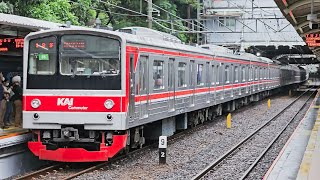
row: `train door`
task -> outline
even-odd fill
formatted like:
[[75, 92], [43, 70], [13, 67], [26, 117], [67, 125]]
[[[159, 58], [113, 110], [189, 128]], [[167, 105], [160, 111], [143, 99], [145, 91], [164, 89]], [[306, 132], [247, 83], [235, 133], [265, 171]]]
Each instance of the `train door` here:
[[134, 54], [132, 53], [129, 54], [130, 62], [130, 73], [129, 71], [130, 84], [129, 101], [130, 102], [129, 107], [129, 116], [131, 122], [134, 118], [135, 108], [135, 86], [134, 88], [135, 82], [134, 65]]
[[220, 83], [219, 82], [220, 86], [219, 90], [221, 90], [220, 93], [220, 100], [223, 100], [224, 98], [224, 91], [225, 89], [224, 88], [226, 76], [225, 78], [225, 68], [224, 70], [225, 66], [224, 63], [221, 63], [219, 67], [219, 73], [220, 79], [219, 77]]
[[230, 99], [232, 91], [231, 80], [232, 78], [230, 74], [231, 74], [231, 68], [232, 68], [231, 64], [225, 64], [224, 69], [224, 85], [223, 90], [224, 94], [224, 98]]
[[189, 65], [190, 71], [189, 80], [190, 88], [192, 92], [192, 94], [190, 96], [190, 106], [194, 106], [195, 102], [195, 86], [196, 88], [195, 83], [196, 74], [195, 65], [195, 61], [193, 60], [190, 61], [190, 67]]
[[168, 105], [169, 111], [174, 111], [175, 109], [175, 73], [175, 63], [174, 59], [170, 58], [168, 64], [168, 89], [169, 93], [168, 96]]
[[136, 93], [139, 95], [139, 115], [140, 119], [147, 118], [148, 116], [148, 100], [149, 88], [148, 64], [148, 56], [140, 56], [138, 65], [139, 71], [137, 71], [137, 74], [139, 78], [139, 81], [137, 91]]
[[215, 102], [215, 95], [216, 85], [217, 71], [216, 67], [217, 69], [217, 64], [213, 62], [212, 61], [211, 67], [211, 71], [209, 75], [211, 77], [210, 88], [210, 92], [209, 97], [210, 95], [210, 100], [211, 102]]
[[236, 82], [235, 81], [235, 77], [236, 71], [235, 73], [236, 66], [233, 64], [231, 64], [230, 69], [230, 76], [229, 74], [230, 78], [230, 97], [234, 97], [235, 93], [235, 91], [234, 86]]
[[255, 79], [254, 72], [254, 67], [251, 63], [250, 68], [250, 75], [251, 73], [250, 82], [250, 86], [249, 90], [250, 94], [252, 94], [254, 89], [254, 77]]
[[245, 84], [245, 93], [248, 94], [249, 92], [249, 76], [250, 78], [249, 74], [249, 70], [250, 70], [249, 66], [245, 65], [244, 70], [243, 68], [244, 72], [243, 71], [244, 75], [245, 79], [244, 77]]
[[210, 75], [210, 71], [209, 73], [210, 69], [210, 62], [207, 62], [205, 66], [206, 66], [205, 69], [206, 76], [205, 81], [206, 79], [205, 87], [209, 88], [208, 89], [208, 92], [206, 94], [206, 102], [209, 103], [210, 103], [210, 85], [211, 87], [210, 78], [211, 80]]

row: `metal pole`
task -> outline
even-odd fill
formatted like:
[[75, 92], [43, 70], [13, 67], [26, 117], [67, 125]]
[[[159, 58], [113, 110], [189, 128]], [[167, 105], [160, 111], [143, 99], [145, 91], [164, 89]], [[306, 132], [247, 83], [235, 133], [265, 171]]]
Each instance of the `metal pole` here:
[[250, 1], [252, 2], [252, 20], [254, 15], [253, 14], [254, 9], [253, 6], [254, 0]]
[[148, 0], [148, 28], [152, 29], [152, 0]]
[[173, 34], [174, 30], [173, 21], [172, 19], [170, 23], [171, 23], [171, 34]]
[[142, 13], [142, 0], [140, 0], [140, 13]]
[[314, 10], [314, 0], [311, 0], [311, 14], [313, 14]]
[[[200, 30], [198, 21], [200, 21], [200, 0], [198, 0], [197, 3], [198, 3], [197, 6], [197, 26], [198, 24], [197, 28], [197, 32], [201, 31]], [[200, 35], [201, 34], [197, 33], [197, 44], [200, 44]]]

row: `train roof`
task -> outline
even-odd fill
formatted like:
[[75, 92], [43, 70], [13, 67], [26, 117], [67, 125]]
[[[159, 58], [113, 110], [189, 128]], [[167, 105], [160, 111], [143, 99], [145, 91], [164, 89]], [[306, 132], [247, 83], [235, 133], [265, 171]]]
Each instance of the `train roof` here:
[[218, 52], [227, 53], [233, 54], [233, 50], [227, 48], [222, 46], [220, 46], [209, 44], [206, 44], [198, 46], [201, 47], [201, 48], [210, 50], [214, 52]]
[[[149, 35], [145, 36], [141, 32], [148, 28], [141, 28], [139, 33], [136, 35], [128, 33], [116, 31], [112, 31], [103, 29], [99, 29], [83, 27], [72, 27], [70, 28], [60, 28], [35, 32], [29, 34], [26, 38], [30, 36], [39, 34], [44, 33], [56, 32], [71, 31], [82, 31], [102, 33], [109, 33], [107, 34], [118, 36], [123, 39], [128, 43], [140, 45], [145, 45], [153, 47], [163, 48], [175, 50], [185, 51], [193, 53], [197, 53], [204, 54], [210, 56], [215, 56], [227, 58], [238, 59], [248, 61], [252, 61], [268, 63], [274, 63], [269, 61], [265, 61], [262, 59], [254, 55], [250, 55], [246, 54], [238, 55], [235, 54], [216, 51], [216, 52], [209, 49], [204, 49], [204, 48], [187, 45], [180, 43], [165, 40], [158, 38], [153, 38]], [[154, 32], [157, 30], [151, 30]], [[162, 35], [165, 33], [159, 33]]]

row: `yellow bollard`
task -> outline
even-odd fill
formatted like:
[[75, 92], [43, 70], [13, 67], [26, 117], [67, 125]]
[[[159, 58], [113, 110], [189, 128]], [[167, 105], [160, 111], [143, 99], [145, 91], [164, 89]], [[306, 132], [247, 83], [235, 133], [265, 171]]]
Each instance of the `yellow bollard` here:
[[272, 100], [268, 99], [268, 110], [271, 106], [271, 101]]
[[230, 129], [231, 127], [231, 114], [230, 112], [227, 116], [227, 128]]

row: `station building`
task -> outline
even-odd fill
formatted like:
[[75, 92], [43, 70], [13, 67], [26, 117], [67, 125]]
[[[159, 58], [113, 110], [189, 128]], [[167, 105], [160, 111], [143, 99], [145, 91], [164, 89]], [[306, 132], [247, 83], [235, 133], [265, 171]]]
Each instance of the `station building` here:
[[3, 72], [5, 78], [10, 79], [15, 75], [22, 75], [23, 53], [23, 47], [24, 37], [31, 32], [53, 28], [57, 28], [63, 24], [56, 23], [30, 18], [14, 15], [0, 13], [0, 72]]

